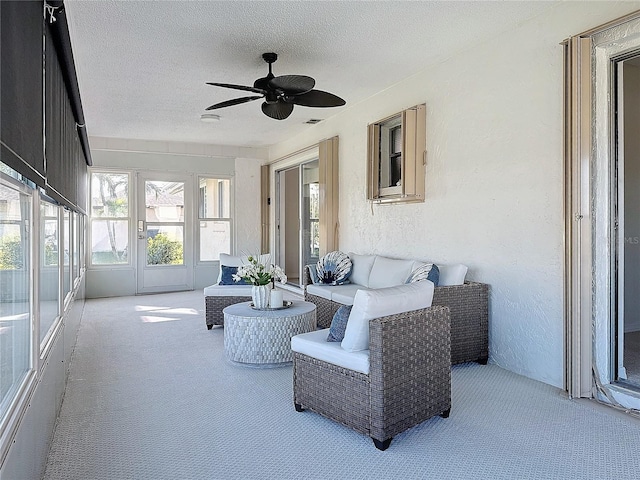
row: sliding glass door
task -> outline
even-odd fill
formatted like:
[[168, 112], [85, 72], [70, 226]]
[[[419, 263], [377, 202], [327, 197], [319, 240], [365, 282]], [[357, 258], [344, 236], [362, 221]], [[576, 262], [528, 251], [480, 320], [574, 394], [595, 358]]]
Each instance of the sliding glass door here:
[[277, 203], [276, 208], [276, 262], [285, 270], [290, 286], [302, 286], [303, 270], [306, 265], [317, 262], [319, 253], [319, 172], [318, 159], [276, 172]]

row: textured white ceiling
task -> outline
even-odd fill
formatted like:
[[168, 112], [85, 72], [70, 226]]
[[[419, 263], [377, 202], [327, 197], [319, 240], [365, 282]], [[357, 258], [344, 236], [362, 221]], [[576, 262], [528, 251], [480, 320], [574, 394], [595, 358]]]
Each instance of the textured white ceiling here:
[[[84, 113], [89, 135], [93, 136], [245, 146], [267, 146], [313, 127], [303, 123], [312, 118], [325, 119], [424, 69], [476, 44], [508, 30], [554, 6], [555, 2], [421, 1], [221, 1], [163, 1], [65, 0]], [[207, 124], [200, 121], [200, 116], [209, 105], [248, 94], [244, 92], [209, 86], [206, 81], [252, 85], [254, 80], [267, 74], [268, 66], [261, 58], [262, 52], [276, 52], [280, 57], [273, 67], [275, 75], [295, 74], [315, 77], [316, 88], [334, 93], [346, 100], [347, 106], [327, 109], [296, 106], [292, 115], [281, 122], [262, 115], [259, 100], [214, 111], [222, 117], [219, 123]]]

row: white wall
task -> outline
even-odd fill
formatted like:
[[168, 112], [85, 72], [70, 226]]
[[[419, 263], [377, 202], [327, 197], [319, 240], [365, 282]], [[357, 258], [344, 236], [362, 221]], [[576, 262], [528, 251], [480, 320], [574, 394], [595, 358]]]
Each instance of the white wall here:
[[253, 159], [246, 159], [236, 158], [235, 163], [235, 206], [236, 232], [235, 243], [236, 253], [245, 252], [255, 254], [260, 253], [261, 241], [261, 216], [260, 199], [261, 177], [261, 163]]
[[[104, 138], [91, 137], [90, 141], [94, 168], [120, 168], [130, 170], [142, 170], [225, 176], [232, 177], [234, 213], [234, 242], [236, 251], [258, 252], [260, 245], [260, 210], [259, 206], [260, 178], [260, 167], [268, 154], [264, 149], [245, 147], [227, 147], [221, 146]], [[132, 295], [136, 293], [135, 262], [130, 265], [99, 268], [87, 268], [87, 298]], [[200, 289], [214, 283], [218, 275], [218, 263], [196, 263], [194, 267], [194, 289]]]
[[[490, 283], [490, 360], [513, 371], [561, 388], [563, 380], [563, 184], [562, 111], [563, 65], [561, 40], [639, 8], [640, 4], [609, 2], [567, 2], [511, 31], [448, 59], [313, 127], [309, 132], [272, 147], [269, 158], [275, 159], [335, 134], [340, 136], [340, 249], [446, 262], [460, 262], [469, 266], [468, 279]], [[367, 124], [411, 106], [427, 102], [427, 142], [426, 203], [409, 205], [373, 205], [373, 210], [366, 200], [366, 158]]]

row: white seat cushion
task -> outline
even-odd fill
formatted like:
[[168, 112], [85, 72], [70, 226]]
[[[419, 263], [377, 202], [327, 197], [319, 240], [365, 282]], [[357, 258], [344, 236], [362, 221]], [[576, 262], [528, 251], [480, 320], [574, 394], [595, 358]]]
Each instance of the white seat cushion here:
[[204, 288], [204, 296], [242, 296], [251, 297], [251, 285], [216, 285], [218, 284]]
[[424, 280], [422, 281], [393, 287], [370, 290], [358, 290], [355, 296], [353, 305], [341, 345], [344, 350], [351, 352], [369, 349], [369, 323], [372, 319], [414, 310], [430, 307], [432, 303], [434, 291], [434, 284], [430, 281]]
[[338, 286], [324, 285], [318, 284], [320, 285], [307, 285], [306, 289], [308, 293], [324, 298], [328, 300], [331, 300], [332, 293], [333, 289], [339, 288], [343, 288], [345, 286]]
[[353, 352], [348, 352], [342, 348], [338, 342], [327, 342], [326, 340], [330, 329], [323, 329], [314, 331], [307, 333], [296, 335], [291, 339], [291, 347], [292, 351], [304, 354], [323, 361], [365, 374], [369, 374], [369, 350], [364, 350]]
[[357, 290], [365, 288], [360, 285], [350, 284], [346, 284], [342, 285], [307, 285], [307, 292], [314, 295], [346, 305], [352, 305]]
[[368, 284], [368, 288], [385, 288], [404, 284], [411, 273], [414, 260], [409, 260], [393, 259], [381, 256], [377, 256], [370, 273]]
[[445, 286], [460, 285], [464, 284], [465, 279], [468, 268], [467, 266], [461, 264], [443, 265], [438, 264], [439, 272], [439, 277], [438, 286]]
[[357, 291], [362, 289], [369, 290], [369, 289], [361, 285], [353, 284], [345, 284], [338, 289], [334, 290], [331, 295], [331, 300], [335, 302], [339, 303], [343, 305], [353, 305], [353, 301], [355, 297]]

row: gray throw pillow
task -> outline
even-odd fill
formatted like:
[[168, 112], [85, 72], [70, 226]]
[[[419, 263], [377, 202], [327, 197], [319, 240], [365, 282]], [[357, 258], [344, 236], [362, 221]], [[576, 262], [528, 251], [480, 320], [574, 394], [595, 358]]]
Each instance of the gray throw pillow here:
[[340, 342], [343, 340], [347, 324], [348, 319], [352, 308], [352, 306], [341, 306], [335, 313], [330, 326], [329, 334], [327, 338], [327, 342]]

